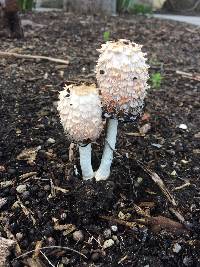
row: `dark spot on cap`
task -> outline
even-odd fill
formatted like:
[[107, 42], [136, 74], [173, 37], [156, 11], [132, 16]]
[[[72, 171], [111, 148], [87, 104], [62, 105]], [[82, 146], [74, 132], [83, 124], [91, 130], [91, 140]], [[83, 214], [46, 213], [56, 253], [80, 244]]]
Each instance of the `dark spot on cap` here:
[[133, 80], [137, 80], [137, 77], [134, 77]]
[[71, 95], [69, 94], [68, 94], [64, 97], [69, 97]]
[[68, 87], [67, 91], [70, 95], [70, 89]]
[[72, 104], [69, 105], [72, 106]]
[[126, 45], [129, 45], [129, 42], [127, 41], [122, 42]]
[[104, 70], [100, 70], [100, 74], [104, 74], [106, 72]]

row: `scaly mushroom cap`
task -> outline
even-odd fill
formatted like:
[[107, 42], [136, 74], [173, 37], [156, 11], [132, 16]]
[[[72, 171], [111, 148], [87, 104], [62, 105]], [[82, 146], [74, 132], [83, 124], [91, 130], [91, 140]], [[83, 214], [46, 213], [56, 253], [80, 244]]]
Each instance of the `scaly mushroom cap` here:
[[86, 142], [95, 141], [99, 136], [103, 128], [102, 121], [102, 116], [101, 103], [98, 92], [95, 85], [88, 86], [83, 84], [79, 86], [73, 85], [65, 86], [63, 91], [60, 92], [58, 105], [58, 109], [60, 116], [61, 122], [63, 126], [66, 133], [70, 139], [76, 142]]
[[100, 89], [103, 104], [108, 116], [114, 116], [123, 119], [127, 117], [130, 119], [134, 120], [141, 110], [143, 106], [143, 101], [148, 87], [147, 82], [149, 77], [148, 72], [149, 67], [146, 63], [145, 53], [140, 50], [142, 46], [127, 40], [121, 39], [115, 42], [111, 41], [103, 44], [101, 49], [97, 50], [101, 53], [97, 62], [96, 71], [97, 82]]

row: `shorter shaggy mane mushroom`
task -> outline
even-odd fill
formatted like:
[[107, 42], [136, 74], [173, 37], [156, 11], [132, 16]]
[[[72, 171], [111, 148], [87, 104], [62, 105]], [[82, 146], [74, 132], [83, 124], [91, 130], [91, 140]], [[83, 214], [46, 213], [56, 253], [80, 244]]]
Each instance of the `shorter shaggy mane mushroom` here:
[[95, 85], [88, 86], [84, 84], [79, 86], [73, 85], [65, 86], [63, 91], [60, 92], [58, 107], [60, 118], [65, 132], [70, 140], [79, 144], [80, 162], [82, 173], [84, 179], [90, 179], [94, 177], [94, 173], [92, 168], [91, 159], [91, 142], [96, 140], [99, 136], [103, 128], [102, 120], [102, 116], [101, 103], [98, 92]]

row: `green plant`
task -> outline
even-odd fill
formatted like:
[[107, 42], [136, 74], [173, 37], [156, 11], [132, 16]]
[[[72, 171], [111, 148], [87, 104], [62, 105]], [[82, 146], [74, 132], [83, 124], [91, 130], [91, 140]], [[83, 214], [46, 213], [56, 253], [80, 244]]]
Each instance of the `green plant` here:
[[137, 3], [136, 2], [135, 0], [117, 0], [117, 11], [120, 12], [125, 12], [137, 14], [145, 14], [152, 13], [152, 7], [150, 5]]
[[140, 4], [134, 4], [133, 6], [129, 8], [129, 12], [131, 13], [138, 14], [144, 14], [142, 15], [147, 14], [151, 14], [152, 12], [152, 7], [150, 5]]
[[109, 41], [110, 37], [110, 32], [109, 31], [105, 31], [103, 34], [103, 38], [105, 42]]
[[18, 4], [20, 8], [20, 10], [24, 12], [29, 11], [31, 11], [34, 6], [34, 0], [18, 0]]
[[151, 76], [150, 80], [151, 82], [152, 87], [156, 89], [159, 89], [161, 85], [161, 83], [163, 79], [162, 75], [159, 73], [153, 73]]

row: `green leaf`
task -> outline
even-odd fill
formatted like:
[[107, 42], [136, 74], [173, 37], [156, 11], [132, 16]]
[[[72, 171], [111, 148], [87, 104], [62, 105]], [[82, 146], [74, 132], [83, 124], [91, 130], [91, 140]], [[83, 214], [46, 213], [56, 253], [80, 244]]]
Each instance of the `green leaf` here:
[[151, 84], [153, 88], [158, 89], [161, 87], [161, 83], [163, 79], [163, 78], [160, 73], [154, 73], [151, 75], [150, 82], [151, 80]]
[[110, 37], [110, 32], [109, 31], [105, 31], [103, 34], [103, 38], [105, 42], [109, 41]]

